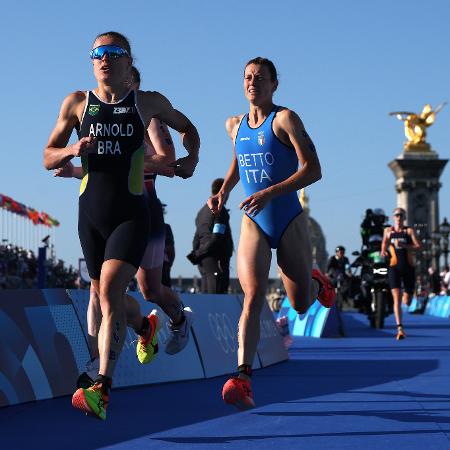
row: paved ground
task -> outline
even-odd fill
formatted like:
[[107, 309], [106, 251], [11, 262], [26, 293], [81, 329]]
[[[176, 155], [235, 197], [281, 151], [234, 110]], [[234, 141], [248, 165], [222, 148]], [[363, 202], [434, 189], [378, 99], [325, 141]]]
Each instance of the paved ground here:
[[114, 391], [106, 422], [87, 418], [71, 408], [69, 397], [0, 409], [1, 448], [87, 449], [104, 447], [130, 449], [154, 448], [211, 449], [365, 449], [450, 449], [450, 320], [408, 314], [404, 321], [408, 338], [398, 343], [394, 338], [393, 318], [389, 317], [385, 331], [370, 330], [363, 316], [353, 313], [344, 313], [347, 337], [338, 339], [299, 338], [295, 340], [290, 353], [291, 361], [255, 372], [253, 385], [258, 408], [248, 412], [237, 412], [221, 403], [220, 393], [225, 377], [208, 380], [159, 385]]

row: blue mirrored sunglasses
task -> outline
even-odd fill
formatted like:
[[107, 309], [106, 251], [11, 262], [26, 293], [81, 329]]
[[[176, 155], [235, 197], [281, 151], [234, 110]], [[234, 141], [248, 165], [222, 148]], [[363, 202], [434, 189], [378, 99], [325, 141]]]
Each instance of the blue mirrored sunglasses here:
[[129, 55], [126, 49], [113, 45], [104, 45], [94, 48], [90, 53], [90, 59], [102, 59], [106, 53], [110, 59], [116, 59], [125, 56]]

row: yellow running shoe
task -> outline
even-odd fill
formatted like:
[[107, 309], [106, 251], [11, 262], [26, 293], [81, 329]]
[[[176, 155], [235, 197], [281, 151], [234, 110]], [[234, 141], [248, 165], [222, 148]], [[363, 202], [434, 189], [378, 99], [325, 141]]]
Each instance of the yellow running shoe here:
[[150, 332], [147, 338], [140, 336], [137, 344], [136, 351], [138, 359], [141, 364], [147, 364], [151, 362], [156, 356], [158, 352], [158, 348], [157, 335], [161, 327], [161, 324], [157, 314], [157, 310], [152, 310], [148, 317]]
[[107, 393], [103, 389], [101, 383], [96, 383], [88, 388], [80, 388], [73, 394], [72, 401], [73, 408], [74, 407], [81, 410], [87, 414], [92, 415], [102, 420], [106, 420], [106, 410], [108, 405], [109, 397]]
[[401, 340], [406, 338], [406, 335], [404, 331], [402, 326], [397, 327], [398, 331], [397, 332], [396, 338], [397, 340]]

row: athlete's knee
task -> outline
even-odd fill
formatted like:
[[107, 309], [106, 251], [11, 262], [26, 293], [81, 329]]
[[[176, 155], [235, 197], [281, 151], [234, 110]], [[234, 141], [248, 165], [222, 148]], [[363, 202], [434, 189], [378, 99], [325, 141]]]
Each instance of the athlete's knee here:
[[246, 293], [245, 296], [243, 308], [243, 311], [248, 314], [252, 315], [256, 314], [260, 314], [261, 311], [265, 300], [265, 296], [263, 295], [254, 293], [253, 295], [249, 294]]

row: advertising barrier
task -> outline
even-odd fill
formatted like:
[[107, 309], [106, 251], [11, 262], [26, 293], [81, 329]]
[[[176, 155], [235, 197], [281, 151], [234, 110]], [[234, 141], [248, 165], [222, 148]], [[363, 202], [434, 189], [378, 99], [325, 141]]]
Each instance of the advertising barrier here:
[[[238, 346], [237, 331], [239, 319], [241, 312], [241, 306], [237, 297], [232, 295], [224, 295], [218, 294], [212, 295], [182, 294], [182, 298], [183, 304], [191, 306], [195, 314], [195, 321], [193, 327], [204, 369], [206, 378], [208, 378], [227, 373], [231, 373], [236, 371], [237, 363], [237, 352]], [[257, 369], [261, 367], [259, 360], [256, 356], [252, 368]]]
[[421, 313], [425, 310], [426, 297], [413, 297], [413, 298], [410, 305], [406, 306], [402, 304], [402, 308], [406, 310], [409, 313], [414, 314]]
[[[279, 330], [275, 323], [273, 315], [269, 307], [267, 302], [264, 302], [260, 320], [260, 340], [257, 349], [257, 356], [259, 360], [260, 366], [256, 368], [269, 366], [288, 359], [288, 354]], [[243, 296], [236, 296], [242, 309]], [[254, 363], [253, 368], [255, 368], [256, 362], [255, 360]]]
[[86, 342], [78, 318], [64, 289], [45, 290], [30, 289], [26, 290], [0, 290], [0, 407], [24, 402], [51, 398], [72, 393], [79, 373], [89, 357]]
[[439, 317], [448, 318], [450, 315], [450, 296], [444, 295], [435, 295], [437, 296], [429, 297], [425, 309], [425, 314]]
[[327, 337], [339, 337], [343, 335], [342, 326], [342, 322], [340, 318], [340, 314], [335, 305], [331, 308], [325, 308], [316, 300], [309, 308], [305, 314], [299, 315], [290, 305], [287, 296], [282, 303], [281, 308], [278, 314], [278, 318], [285, 316], [288, 318], [289, 328], [291, 336]]
[[[85, 370], [86, 363], [89, 359], [86, 317], [90, 291], [79, 290], [49, 289], [45, 290], [29, 289], [25, 290], [0, 290], [0, 407], [72, 394], [79, 374]], [[230, 295], [197, 295], [181, 294], [183, 305], [192, 307], [194, 315], [191, 338], [186, 348], [176, 355], [168, 355], [163, 351], [168, 335], [166, 315], [158, 310], [163, 323], [158, 339], [160, 350], [154, 362], [141, 366], [136, 357], [137, 335], [128, 328], [125, 344], [115, 371], [113, 387], [119, 387], [212, 377], [235, 372], [237, 364], [237, 327], [242, 308], [240, 298]], [[269, 308], [265, 304], [261, 320], [261, 342], [253, 365], [255, 369], [287, 359], [287, 354]], [[144, 301], [139, 293], [129, 293], [139, 302], [142, 313], [148, 315], [155, 305]]]

